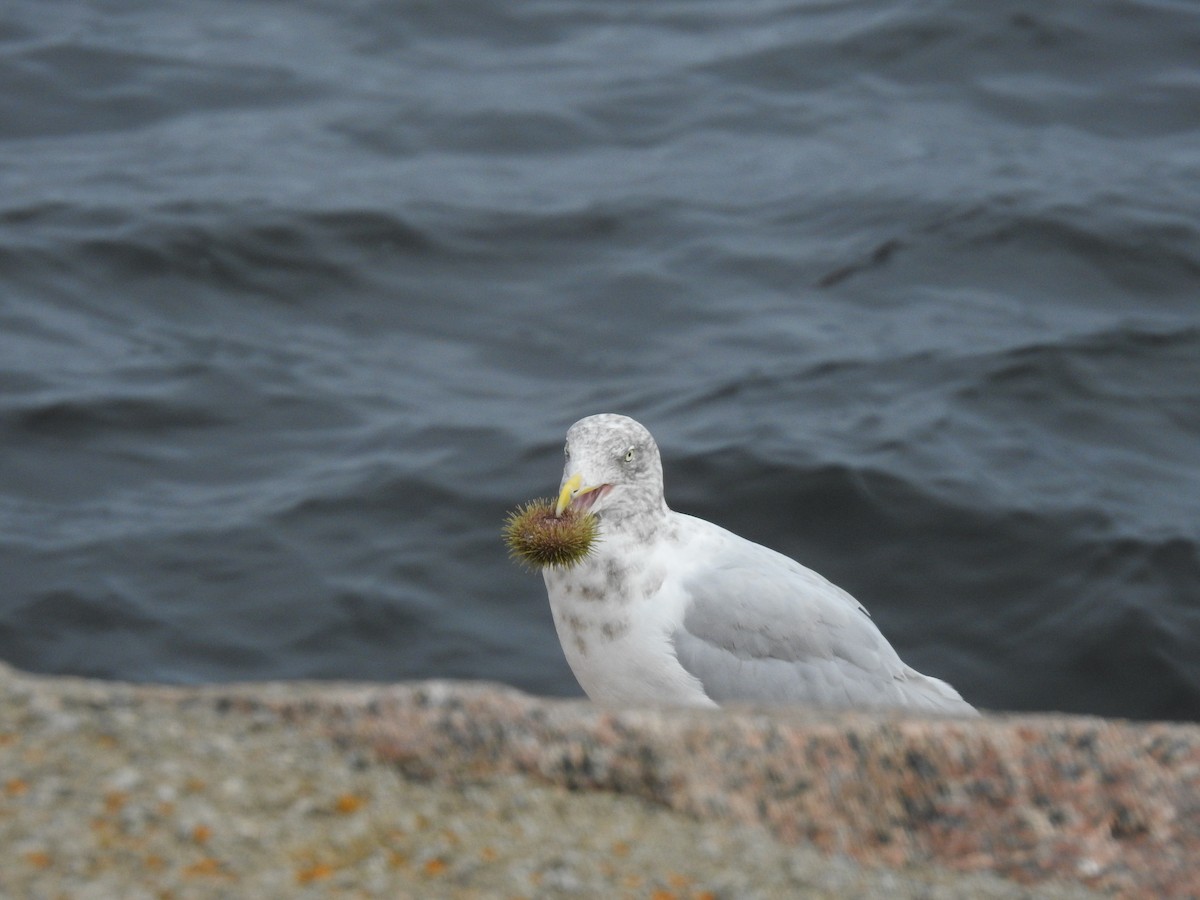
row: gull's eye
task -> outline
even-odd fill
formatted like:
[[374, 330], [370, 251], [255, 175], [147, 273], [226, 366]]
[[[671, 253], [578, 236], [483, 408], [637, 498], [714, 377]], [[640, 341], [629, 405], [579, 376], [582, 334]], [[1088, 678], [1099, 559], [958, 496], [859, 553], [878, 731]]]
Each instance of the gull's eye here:
[[565, 458], [570, 459], [570, 452], [569, 445], [565, 445], [563, 450]]
[[624, 455], [624, 461], [628, 463], [634, 459], [635, 453], [635, 448], [630, 447]]

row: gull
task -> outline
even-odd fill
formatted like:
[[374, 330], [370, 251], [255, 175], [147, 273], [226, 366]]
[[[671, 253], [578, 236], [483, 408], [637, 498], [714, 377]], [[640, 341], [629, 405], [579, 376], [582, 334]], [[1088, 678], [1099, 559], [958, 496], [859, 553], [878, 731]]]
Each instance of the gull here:
[[588, 555], [576, 564], [542, 569], [553, 618], [566, 659], [588, 698], [606, 706], [657, 705], [712, 707], [733, 702], [800, 705], [819, 708], [902, 709], [971, 715], [978, 713], [948, 684], [905, 665], [859, 601], [812, 570], [779, 553], [738, 536], [709, 521], [670, 510], [665, 501], [661, 457], [656, 443], [646, 427], [626, 416], [604, 413], [579, 420], [567, 431], [564, 469], [556, 506], [558, 516], [569, 506], [596, 515], [599, 534]]

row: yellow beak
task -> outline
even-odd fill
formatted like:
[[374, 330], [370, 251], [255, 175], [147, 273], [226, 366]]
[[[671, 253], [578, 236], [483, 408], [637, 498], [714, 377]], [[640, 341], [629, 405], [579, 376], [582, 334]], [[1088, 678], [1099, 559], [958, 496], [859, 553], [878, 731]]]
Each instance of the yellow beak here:
[[583, 495], [598, 489], [601, 485], [582, 487], [582, 476], [577, 473], [570, 478], [562, 487], [556, 505], [556, 516], [561, 516], [563, 512], [577, 496]]

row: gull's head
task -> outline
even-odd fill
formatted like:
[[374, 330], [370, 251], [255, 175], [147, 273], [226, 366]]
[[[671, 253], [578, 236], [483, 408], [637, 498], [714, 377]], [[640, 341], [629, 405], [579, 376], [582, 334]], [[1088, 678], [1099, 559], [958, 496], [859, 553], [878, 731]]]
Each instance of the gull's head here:
[[599, 517], [612, 520], [646, 512], [665, 512], [662, 465], [657, 445], [647, 429], [632, 418], [615, 414], [600, 414], [581, 419], [568, 429], [564, 453], [566, 458], [556, 509], [559, 514], [569, 506], [581, 510], [589, 510]]

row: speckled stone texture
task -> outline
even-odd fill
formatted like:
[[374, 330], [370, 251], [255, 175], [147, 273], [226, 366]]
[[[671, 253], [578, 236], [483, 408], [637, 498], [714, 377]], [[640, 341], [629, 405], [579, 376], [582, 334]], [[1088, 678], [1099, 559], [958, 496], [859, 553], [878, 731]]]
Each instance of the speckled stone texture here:
[[464, 684], [428, 683], [376, 692], [365, 712], [333, 727], [415, 774], [446, 779], [498, 771], [529, 773], [572, 787], [634, 793], [697, 816], [764, 823], [785, 842], [804, 842], [866, 862], [894, 866], [930, 862], [961, 871], [991, 871], [1027, 884], [1063, 877], [1125, 896], [1200, 897], [1200, 726], [1177, 724], [1142, 724], [1069, 716], [988, 716], [982, 719], [935, 719], [859, 713], [825, 714], [786, 709], [706, 712], [636, 710], [606, 711], [585, 704], [538, 700], [507, 690]]
[[[462, 788], [517, 776], [572, 790], [581, 798], [601, 791], [639, 797], [703, 821], [764, 825], [780, 840], [867, 863], [915, 872], [929, 865], [965, 873], [992, 873], [1044, 890], [1070, 883], [1128, 897], [1200, 897], [1200, 725], [1132, 723], [1063, 716], [986, 716], [980, 719], [939, 719], [856, 713], [826, 714], [793, 709], [701, 711], [605, 710], [583, 702], [544, 700], [496, 685], [432, 682], [395, 685], [269, 684], [184, 689], [22, 676], [0, 665], [0, 686], [10, 711], [1, 749], [26, 772], [9, 772], [7, 805], [15, 815], [32, 816], [37, 796], [90, 796], [89, 756], [134, 742], [114, 772], [122, 778], [93, 804], [102, 822], [110, 792], [136, 795], [138, 779], [162, 776], [154, 790], [175, 789], [177, 811], [187, 802], [192, 766], [221, 764], [231, 771], [199, 779], [213, 785], [241, 778], [240, 804], [248, 786], [310, 764], [328, 775], [305, 774], [328, 805], [369, 790], [351, 779], [391, 772], [410, 782]], [[70, 741], [87, 753], [65, 756], [51, 778], [41, 769]], [[288, 823], [271, 816], [244, 822], [246, 829], [277, 829]], [[50, 860], [39, 843], [25, 854], [29, 868]], [[347, 761], [324, 760], [315, 735]], [[54, 820], [53, 804], [37, 813]], [[194, 827], [180, 840], [196, 843]]]

